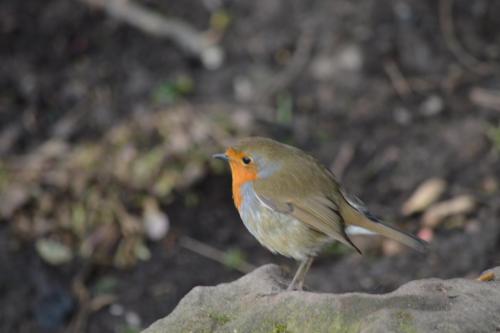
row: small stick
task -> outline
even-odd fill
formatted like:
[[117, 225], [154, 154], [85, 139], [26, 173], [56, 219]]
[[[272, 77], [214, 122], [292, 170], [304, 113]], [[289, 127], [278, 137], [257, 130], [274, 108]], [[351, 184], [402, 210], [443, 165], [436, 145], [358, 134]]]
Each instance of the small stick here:
[[[212, 260], [220, 263], [227, 266], [227, 262], [224, 259], [225, 253], [209, 245], [196, 240], [187, 236], [181, 237], [179, 242], [181, 246], [195, 253]], [[255, 266], [243, 260], [238, 266], [233, 268], [244, 274], [246, 274], [254, 270]]]
[[352, 160], [355, 152], [355, 148], [353, 144], [347, 142], [342, 144], [338, 153], [333, 163], [332, 164], [331, 169], [335, 174], [339, 181], [343, 176], [345, 171]]
[[384, 69], [390, 80], [396, 92], [400, 97], [400, 98], [404, 99], [413, 92], [409, 83], [405, 78], [395, 62], [391, 60], [384, 61]]
[[104, 11], [110, 15], [135, 27], [145, 32], [153, 35], [170, 39], [187, 51], [199, 57], [207, 68], [212, 69], [218, 68], [222, 64], [223, 58], [223, 50], [218, 46], [204, 34], [197, 31], [186, 23], [179, 20], [170, 18], [168, 19], [158, 14], [132, 2], [127, 0], [79, 0], [90, 6]]
[[311, 53], [316, 40], [316, 34], [317, 26], [311, 21], [307, 21], [303, 24], [301, 32], [298, 38], [295, 52], [283, 71], [277, 74], [265, 88], [261, 93], [261, 98], [266, 99], [278, 92], [286, 89], [302, 72], [304, 70], [310, 59]]
[[469, 95], [470, 100], [474, 103], [482, 107], [488, 108], [492, 109], [496, 111], [500, 111], [500, 91], [489, 90], [482, 88], [476, 88], [478, 87], [472, 89]]
[[487, 74], [495, 69], [494, 66], [488, 63], [482, 62], [466, 51], [460, 43], [455, 33], [455, 27], [454, 27], [452, 11], [453, 7], [453, 0], [439, 0], [439, 20], [440, 26], [446, 45], [451, 53], [454, 55], [460, 64], [467, 69], [478, 74]]

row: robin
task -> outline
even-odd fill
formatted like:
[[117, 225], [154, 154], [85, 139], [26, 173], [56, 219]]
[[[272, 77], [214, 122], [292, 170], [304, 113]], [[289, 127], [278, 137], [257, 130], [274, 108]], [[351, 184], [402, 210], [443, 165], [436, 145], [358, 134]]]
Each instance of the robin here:
[[297, 148], [266, 138], [252, 137], [241, 140], [221, 154], [216, 154], [212, 156], [229, 162], [232, 175], [232, 191], [234, 203], [245, 226], [260, 243], [271, 251], [301, 261], [298, 269], [287, 290], [302, 289], [305, 276], [311, 265], [314, 257], [327, 245], [334, 241], [338, 241], [361, 253], [361, 252], [347, 235], [352, 228], [382, 235], [402, 243], [421, 252], [425, 250], [425, 242], [415, 237], [384, 224], [366, 209], [360, 201], [349, 196], [337, 181], [333, 173], [314, 158]]

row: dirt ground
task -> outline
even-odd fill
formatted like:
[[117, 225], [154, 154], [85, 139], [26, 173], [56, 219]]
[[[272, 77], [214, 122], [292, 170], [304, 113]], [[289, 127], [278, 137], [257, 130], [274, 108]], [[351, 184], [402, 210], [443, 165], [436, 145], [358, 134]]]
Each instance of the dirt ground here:
[[[429, 253], [422, 256], [377, 239], [356, 239], [367, 254], [362, 257], [334, 245], [315, 261], [307, 280], [308, 289], [324, 292], [359, 291], [377, 293], [393, 290], [408, 280], [429, 277], [476, 277], [482, 270], [500, 264], [500, 14], [500, 3], [494, 0], [388, 1], [365, 0], [305, 1], [168, 1], [160, 3], [146, 0], [140, 4], [170, 17], [177, 17], [202, 30], [217, 28], [214, 17], [226, 22], [220, 43], [226, 54], [221, 68], [209, 70], [173, 43], [144, 33], [78, 1], [58, 0], [3, 0], [0, 4], [0, 157], [6, 166], [20, 156], [36, 152], [53, 137], [72, 147], [89, 143], [100, 144], [113, 127], [125, 121], [144, 118], [156, 112], [171, 112], [180, 104], [207, 115], [215, 109], [243, 121], [250, 117], [249, 133], [270, 136], [308, 150], [333, 169], [350, 192], [359, 196], [374, 212], [410, 232], [424, 235], [423, 214], [402, 215], [401, 207], [421, 183], [433, 177], [447, 181], [439, 202], [465, 195], [473, 200], [473, 208], [449, 216], [432, 227]], [[213, 285], [238, 278], [243, 273], [182, 245], [186, 236], [219, 251], [237, 253], [237, 260], [256, 266], [272, 262], [294, 270], [295, 262], [266, 252], [244, 228], [231, 202], [229, 170], [209, 168], [209, 154], [222, 147], [211, 147], [204, 157], [204, 172], [187, 186], [174, 190], [168, 199], [157, 196], [161, 210], [167, 214], [171, 225], [168, 234], [159, 241], [145, 240], [151, 257], [124, 268], [79, 257], [63, 264], [52, 265], [41, 259], [34, 244], [40, 236], [20, 237], [16, 216], [36, 216], [36, 200], [17, 207], [15, 212], [0, 217], [0, 332], [86, 331], [91, 332], [136, 332], [169, 313], [188, 291], [198, 285]], [[123, 185], [125, 198], [140, 190]], [[39, 191], [50, 193], [57, 189], [43, 185]], [[145, 142], [140, 149], [147, 152], [151, 147]], [[230, 136], [237, 137], [245, 133], [234, 131]], [[3, 180], [0, 163], [0, 193]]]

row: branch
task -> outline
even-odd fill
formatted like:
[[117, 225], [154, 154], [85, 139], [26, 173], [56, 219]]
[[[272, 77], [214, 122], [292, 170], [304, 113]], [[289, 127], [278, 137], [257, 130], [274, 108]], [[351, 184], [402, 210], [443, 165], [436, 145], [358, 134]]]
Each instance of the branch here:
[[282, 72], [276, 74], [269, 84], [260, 92], [259, 98], [265, 100], [280, 90], [285, 90], [303, 71], [310, 59], [311, 53], [316, 40], [316, 32], [317, 26], [310, 20], [303, 23], [300, 34], [296, 43], [296, 49], [291, 59]]
[[475, 104], [485, 108], [489, 108], [500, 112], [500, 91], [489, 90], [482, 88], [475, 87], [477, 88], [473, 88], [469, 94], [469, 99]]
[[461, 44], [456, 36], [452, 13], [453, 5], [453, 0], [440, 0], [439, 5], [439, 20], [440, 26], [446, 45], [451, 53], [452, 53], [461, 65], [467, 69], [478, 74], [487, 74], [497, 69], [493, 64], [480, 61], [471, 54], [467, 52]]
[[384, 69], [386, 73], [389, 78], [392, 85], [397, 94], [398, 94], [403, 101], [406, 97], [412, 93], [412, 89], [409, 83], [404, 76], [395, 62], [391, 60], [384, 61]]
[[[180, 245], [185, 248], [195, 253], [212, 260], [220, 263], [227, 266], [227, 254], [209, 245], [196, 240], [187, 236], [183, 236], [180, 240]], [[241, 259], [233, 268], [239, 271], [244, 274], [246, 274], [254, 270], [256, 267], [247, 262]]]
[[94, 8], [102, 10], [111, 16], [154, 36], [171, 39], [186, 51], [200, 58], [207, 69], [214, 69], [220, 67], [223, 61], [223, 50], [212, 40], [202, 33], [197, 31], [186, 23], [179, 20], [165, 17], [127, 0], [79, 0], [82, 2]]

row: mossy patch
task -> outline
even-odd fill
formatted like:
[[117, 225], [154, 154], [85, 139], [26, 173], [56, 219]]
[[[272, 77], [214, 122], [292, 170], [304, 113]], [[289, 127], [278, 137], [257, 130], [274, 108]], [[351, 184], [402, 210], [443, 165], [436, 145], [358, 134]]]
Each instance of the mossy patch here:
[[224, 314], [213, 313], [209, 313], [209, 318], [216, 322], [217, 326], [222, 326], [226, 324], [231, 320], [230, 317]]
[[491, 126], [487, 129], [486, 134], [486, 135], [492, 144], [494, 148], [498, 151], [500, 151], [500, 126]]
[[412, 314], [406, 311], [400, 311], [396, 312], [395, 316], [398, 327], [398, 331], [404, 333], [416, 333], [416, 330], [413, 323], [414, 318], [413, 318]]
[[290, 333], [290, 331], [288, 329], [286, 324], [280, 323], [276, 323], [273, 328], [272, 333]]

